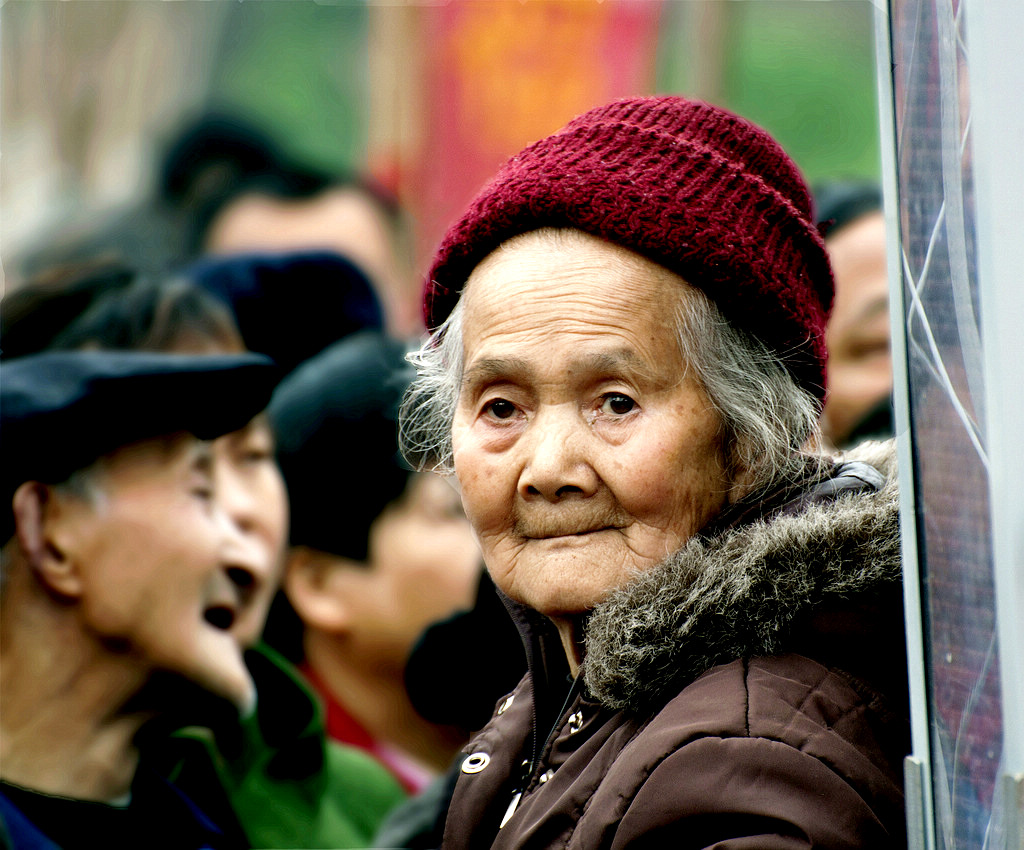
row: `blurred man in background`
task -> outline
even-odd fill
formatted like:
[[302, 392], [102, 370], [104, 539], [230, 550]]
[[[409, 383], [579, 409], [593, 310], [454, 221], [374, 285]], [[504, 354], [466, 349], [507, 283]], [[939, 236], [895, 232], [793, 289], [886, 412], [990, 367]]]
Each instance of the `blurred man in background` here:
[[412, 271], [410, 223], [394, 195], [374, 181], [354, 173], [333, 173], [297, 160], [259, 125], [239, 115], [211, 111], [184, 125], [165, 146], [157, 166], [158, 176], [153, 188], [129, 210], [100, 220], [66, 224], [12, 264], [17, 276], [28, 280], [60, 264], [77, 263], [99, 257], [121, 261], [156, 278], [206, 256], [277, 255], [314, 252], [340, 254], [359, 267], [376, 291], [390, 332], [403, 338], [417, 335], [423, 329], [418, 306], [419, 283]]
[[150, 729], [175, 719], [202, 718], [211, 703], [232, 705], [234, 713], [251, 714], [257, 696], [242, 655], [252, 607], [259, 607], [252, 550], [216, 499], [211, 439], [244, 426], [268, 402], [277, 374], [268, 358], [247, 354], [201, 357], [133, 352], [54, 352], [4, 362], [0, 381], [4, 494], [7, 500], [3, 547], [0, 648], [0, 813], [8, 842], [15, 847], [191, 847], [245, 847], [246, 839], [212, 787], [194, 802], [140, 761], [140, 741]]
[[881, 192], [877, 184], [861, 182], [833, 182], [818, 187], [815, 196], [817, 218], [823, 222], [831, 222], [825, 238], [836, 281], [835, 300], [826, 331], [828, 354], [828, 390], [821, 422], [824, 436], [836, 448], [843, 448], [869, 438], [884, 439], [892, 434], [891, 396], [893, 384], [890, 342], [888, 274], [886, 262], [886, 239]]
[[268, 624], [268, 639], [300, 664], [327, 705], [327, 733], [341, 741], [361, 747], [382, 761], [409, 791], [420, 791], [433, 776], [447, 768], [469, 730], [428, 722], [416, 712], [405, 689], [404, 672], [413, 645], [427, 626], [459, 609], [470, 609], [482, 570], [479, 551], [455, 490], [437, 474], [412, 472], [398, 455], [397, 408], [411, 372], [403, 357], [406, 346], [379, 332], [367, 331], [336, 343], [289, 374], [276, 395], [269, 415], [279, 436], [278, 456], [288, 487], [292, 514], [291, 547], [284, 582], [285, 596]]
[[[271, 650], [257, 645], [271, 599], [279, 584], [287, 535], [287, 498], [274, 455], [274, 435], [262, 414], [210, 444], [214, 497], [236, 531], [250, 564], [243, 588], [250, 603], [234, 627], [257, 691], [255, 710], [240, 720], [223, 711], [171, 725], [145, 739], [145, 755], [156, 770], [206, 794], [217, 791], [251, 845], [259, 847], [367, 847], [381, 817], [404, 797], [398, 783], [360, 751], [326, 742], [316, 701], [297, 673]], [[328, 331], [302, 321], [301, 304], [353, 306], [353, 322], [360, 316], [380, 317], [375, 302], [361, 275], [344, 285], [351, 266], [339, 258], [319, 256], [268, 260], [239, 258], [196, 271], [204, 286], [181, 277], [164, 281], [137, 279], [126, 269], [99, 269], [56, 285], [33, 284], [11, 295], [15, 320], [4, 328], [13, 342], [6, 353], [24, 355], [32, 342], [54, 349], [143, 349], [206, 354], [246, 350], [235, 316], [244, 317], [252, 339], [289, 365]], [[260, 326], [266, 310], [274, 314], [280, 334]], [[330, 332], [341, 335], [351, 328], [339, 314]], [[281, 303], [281, 289], [287, 289], [295, 302], [290, 312]]]

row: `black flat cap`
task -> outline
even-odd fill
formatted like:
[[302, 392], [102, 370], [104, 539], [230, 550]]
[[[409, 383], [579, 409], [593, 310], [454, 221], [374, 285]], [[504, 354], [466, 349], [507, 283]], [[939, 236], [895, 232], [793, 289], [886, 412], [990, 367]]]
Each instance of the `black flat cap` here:
[[245, 255], [207, 258], [185, 270], [183, 275], [230, 306], [247, 349], [269, 355], [286, 371], [351, 333], [366, 329], [380, 329], [383, 324], [382, 309], [367, 277], [354, 263], [339, 255], [321, 250], [289, 254]]
[[[208, 440], [241, 428], [266, 406], [282, 373], [267, 356], [251, 354], [205, 356], [131, 351], [63, 351], [42, 353], [4, 361], [0, 367], [0, 478], [7, 507], [0, 516], [5, 525], [11, 523], [10, 498], [19, 485], [29, 480], [58, 483], [106, 453], [141, 440], [184, 431]], [[3, 542], [9, 538], [12, 528], [4, 525]]]
[[830, 236], [848, 224], [869, 213], [883, 210], [883, 197], [880, 185], [876, 182], [864, 180], [832, 180], [813, 187], [816, 219], [825, 225], [825, 235]]
[[364, 331], [336, 343], [286, 376], [267, 410], [278, 436], [278, 459], [287, 485], [291, 507], [291, 544], [304, 545], [360, 561], [366, 559], [369, 528], [389, 503], [401, 497], [412, 471], [401, 458], [398, 446], [397, 414], [403, 393], [413, 376], [413, 369], [404, 359], [405, 345], [377, 331]]

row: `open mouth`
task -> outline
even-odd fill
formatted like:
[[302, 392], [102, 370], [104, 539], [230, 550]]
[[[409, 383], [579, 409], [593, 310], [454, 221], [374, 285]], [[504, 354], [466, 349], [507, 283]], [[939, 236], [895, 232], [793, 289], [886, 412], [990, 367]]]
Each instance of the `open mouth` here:
[[235, 612], [230, 608], [226, 606], [212, 606], [204, 611], [203, 618], [210, 624], [218, 629], [226, 631], [230, 630], [235, 621], [236, 617]]

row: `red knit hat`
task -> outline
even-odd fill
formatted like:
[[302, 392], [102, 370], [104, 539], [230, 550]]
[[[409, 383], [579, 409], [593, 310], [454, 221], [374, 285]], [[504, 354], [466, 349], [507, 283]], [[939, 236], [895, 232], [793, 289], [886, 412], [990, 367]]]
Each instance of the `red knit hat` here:
[[824, 331], [835, 285], [823, 241], [813, 220], [811, 197], [795, 164], [766, 132], [723, 109], [673, 96], [622, 99], [583, 114], [553, 135], [536, 142], [509, 160], [447, 233], [438, 250], [424, 292], [424, 313], [428, 328], [435, 329], [452, 310], [472, 269], [501, 243], [518, 234], [544, 227], [576, 228], [632, 250], [672, 270], [706, 293], [730, 322], [760, 338], [787, 366], [800, 385], [820, 400], [824, 397], [826, 358]]

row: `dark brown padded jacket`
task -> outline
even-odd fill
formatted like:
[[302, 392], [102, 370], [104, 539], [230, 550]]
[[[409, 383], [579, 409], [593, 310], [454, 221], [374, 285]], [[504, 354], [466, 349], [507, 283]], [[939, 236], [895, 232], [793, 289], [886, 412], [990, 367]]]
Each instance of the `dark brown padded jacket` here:
[[510, 697], [500, 700], [490, 723], [469, 743], [446, 823], [443, 850], [490, 848], [578, 848], [582, 850], [688, 848], [905, 848], [902, 759], [910, 747], [895, 465], [891, 444], [868, 444], [822, 479], [743, 516], [689, 542], [680, 552], [598, 606], [588, 622], [582, 675], [567, 688], [557, 640], [534, 613], [516, 608], [531, 654], [531, 671]]

